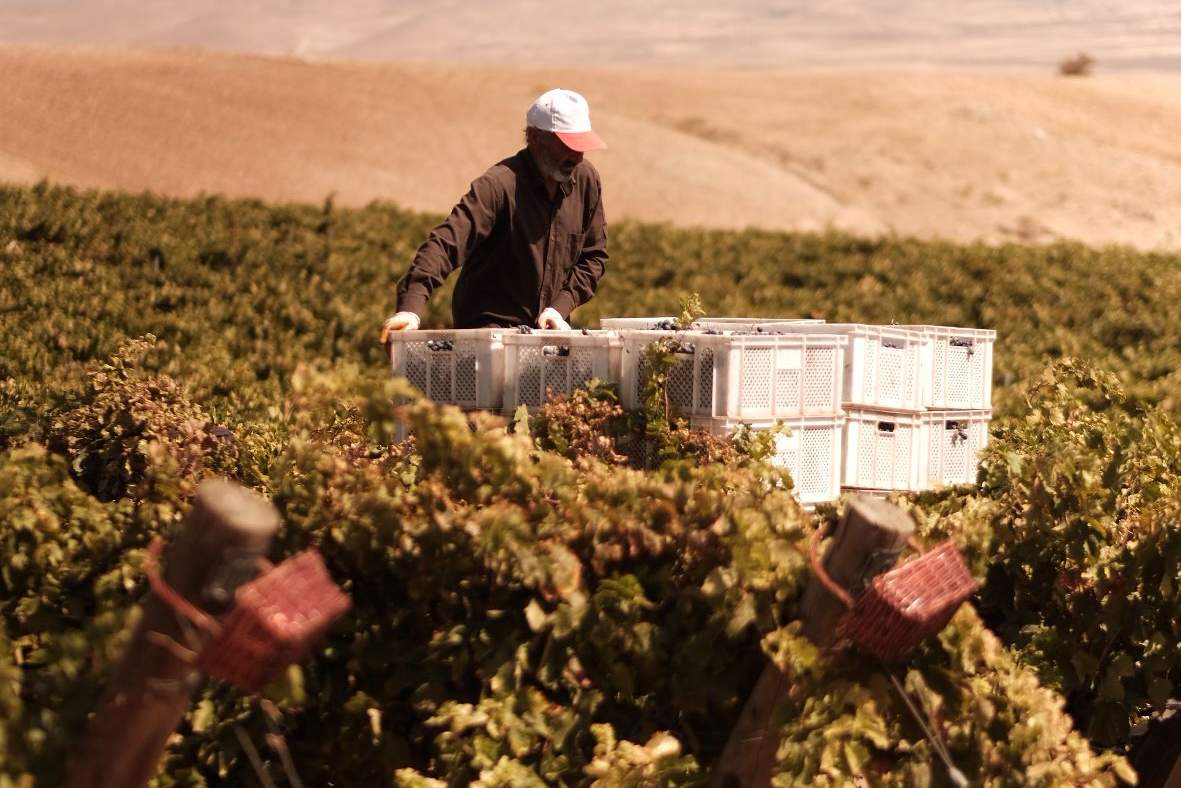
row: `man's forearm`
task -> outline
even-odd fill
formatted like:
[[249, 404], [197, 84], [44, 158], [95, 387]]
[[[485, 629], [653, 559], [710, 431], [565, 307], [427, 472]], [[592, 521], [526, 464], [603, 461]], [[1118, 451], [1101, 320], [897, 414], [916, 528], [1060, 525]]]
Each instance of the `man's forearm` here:
[[456, 266], [444, 248], [437, 234], [439, 228], [435, 229], [417, 251], [409, 269], [399, 282], [397, 288], [397, 311], [411, 312], [421, 315], [433, 291], [443, 284]]
[[423, 288], [412, 283], [404, 290], [400, 286], [397, 293], [396, 306], [396, 312], [410, 312], [421, 316], [429, 299], [429, 293]]

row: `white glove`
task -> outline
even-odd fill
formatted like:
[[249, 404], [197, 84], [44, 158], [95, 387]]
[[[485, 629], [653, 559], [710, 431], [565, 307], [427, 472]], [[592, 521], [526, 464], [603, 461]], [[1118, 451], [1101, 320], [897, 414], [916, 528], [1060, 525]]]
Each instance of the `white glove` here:
[[570, 326], [557, 310], [549, 306], [541, 312], [537, 321], [538, 328], [545, 329], [570, 330]]
[[399, 312], [394, 315], [386, 319], [382, 327], [379, 341], [384, 345], [387, 341], [390, 333], [394, 331], [415, 330], [419, 328], [420, 324], [420, 319], [417, 314], [410, 312]]

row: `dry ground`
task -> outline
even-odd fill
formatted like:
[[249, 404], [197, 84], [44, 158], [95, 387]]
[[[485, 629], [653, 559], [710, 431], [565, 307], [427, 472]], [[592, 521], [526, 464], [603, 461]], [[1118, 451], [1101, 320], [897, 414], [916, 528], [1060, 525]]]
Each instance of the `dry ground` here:
[[520, 147], [524, 110], [537, 93], [556, 85], [579, 89], [591, 100], [594, 124], [612, 148], [591, 155], [604, 176], [608, 217], [727, 227], [818, 228], [829, 224], [866, 233], [890, 232], [967, 239], [1042, 241], [1061, 235], [1093, 243], [1124, 242], [1143, 247], [1181, 247], [1181, 74], [1104, 74], [1080, 80], [1033, 74], [937, 71], [771, 73], [764, 71], [555, 70], [540, 67], [319, 61], [184, 51], [112, 51], [0, 47], [0, 180], [28, 182], [41, 178], [84, 186], [190, 195], [213, 192], [278, 200], [319, 201], [333, 193], [341, 205], [387, 200], [418, 209], [444, 212], [483, 168]]
[[871, 69], [886, 67], [1036, 67], [1046, 72], [1063, 57], [1083, 50], [1098, 58], [1102, 70], [1181, 69], [1181, 15], [1175, 0], [991, 0], [980, 2], [933, 2], [929, 0], [726, 0], [481, 0], [150, 0], [3, 0], [0, 4], [0, 44], [134, 48], [191, 48], [261, 54], [382, 60], [642, 68]]

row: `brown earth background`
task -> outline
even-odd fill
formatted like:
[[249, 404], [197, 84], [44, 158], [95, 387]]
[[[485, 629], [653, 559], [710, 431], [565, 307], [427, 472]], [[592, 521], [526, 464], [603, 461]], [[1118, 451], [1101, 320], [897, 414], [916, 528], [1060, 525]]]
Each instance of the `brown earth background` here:
[[[25, 184], [42, 179], [88, 187], [189, 196], [204, 193], [355, 205], [380, 200], [431, 212], [446, 212], [476, 175], [520, 146], [525, 107], [543, 90], [562, 85], [587, 94], [595, 127], [611, 147], [591, 156], [604, 175], [609, 220], [628, 218], [688, 225], [809, 229], [833, 226], [866, 234], [894, 233], [957, 239], [1046, 241], [1061, 237], [1150, 248], [1181, 246], [1181, 10], [1162, 2], [991, 2], [967, 4], [836, 2], [808, 10], [789, 3], [741, 2], [719, 7], [697, 2], [558, 4], [522, 0], [482, 3], [356, 0], [325, 5], [308, 2], [17, 2], [0, 6], [0, 180]], [[1096, 57], [1093, 77], [1060, 78], [1055, 63], [1080, 50]]]

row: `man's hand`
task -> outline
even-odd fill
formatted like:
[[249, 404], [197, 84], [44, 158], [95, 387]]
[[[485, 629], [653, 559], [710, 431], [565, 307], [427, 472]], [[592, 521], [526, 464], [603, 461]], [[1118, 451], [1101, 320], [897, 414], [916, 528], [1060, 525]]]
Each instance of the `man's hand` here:
[[379, 342], [385, 344], [388, 340], [390, 333], [394, 331], [415, 330], [419, 328], [420, 322], [418, 315], [412, 312], [399, 312], [385, 320], [381, 330]]
[[538, 318], [537, 324], [539, 328], [544, 329], [570, 330], [570, 326], [557, 310], [549, 306], [541, 312]]

